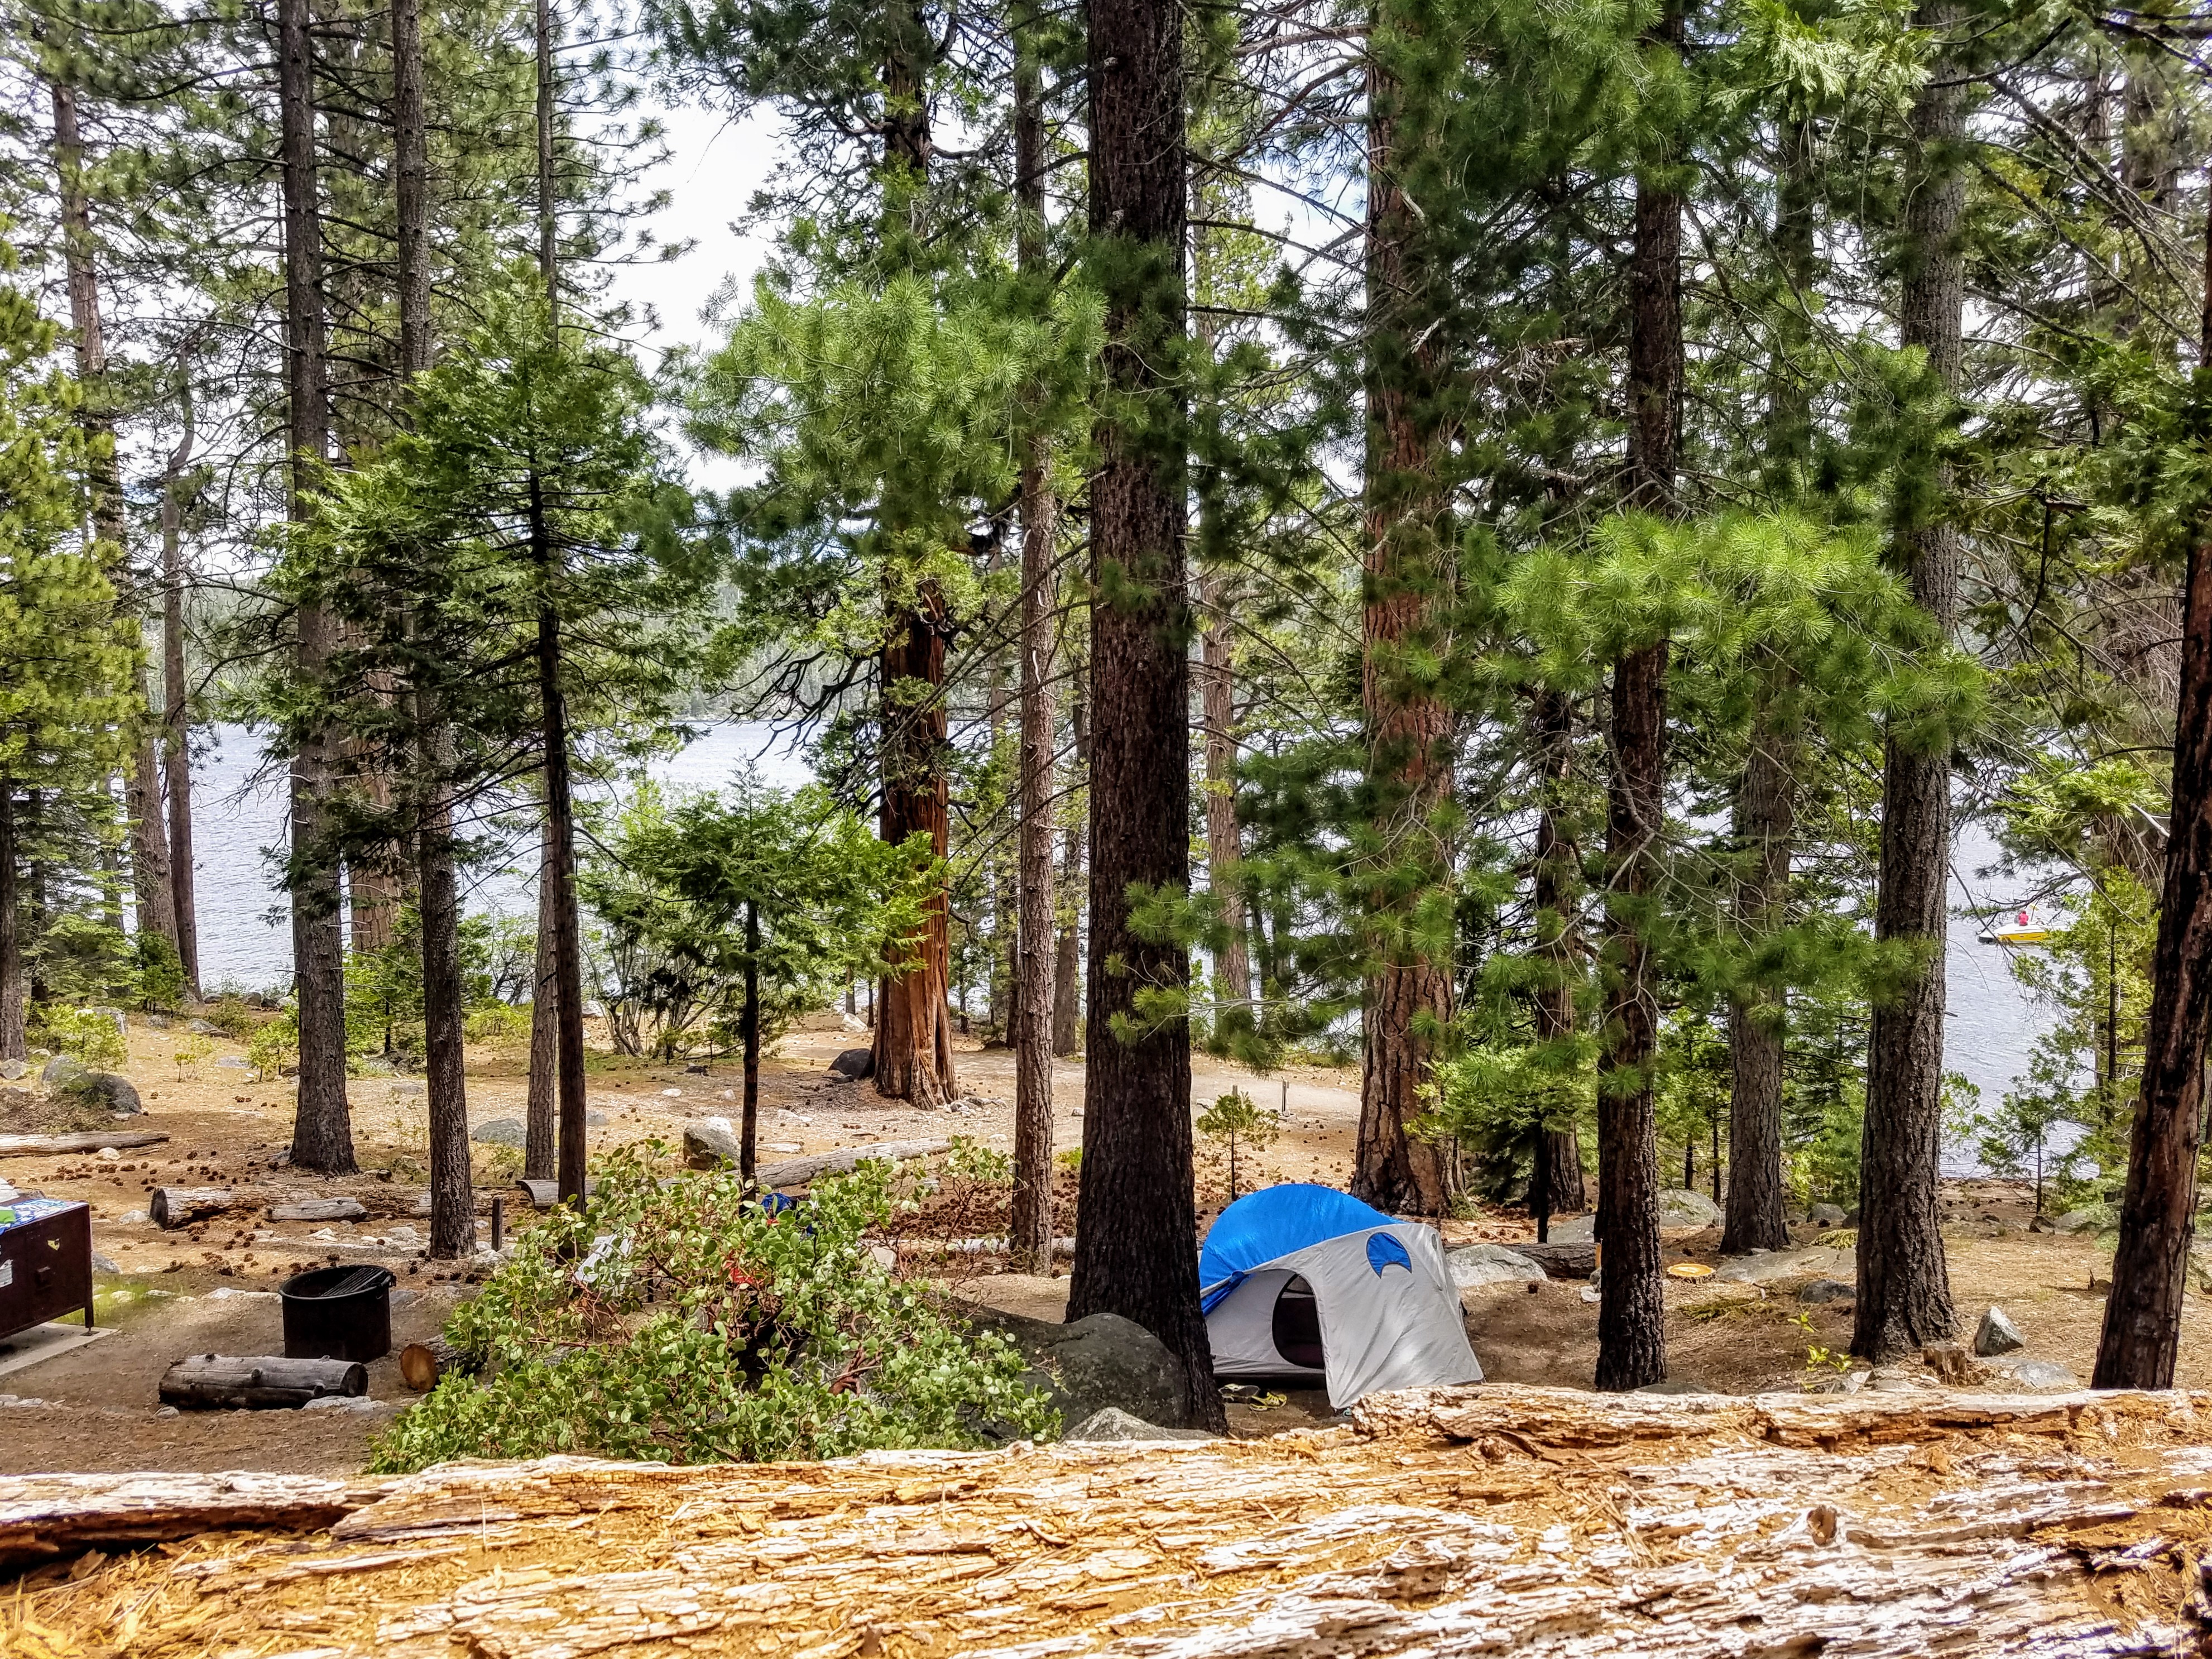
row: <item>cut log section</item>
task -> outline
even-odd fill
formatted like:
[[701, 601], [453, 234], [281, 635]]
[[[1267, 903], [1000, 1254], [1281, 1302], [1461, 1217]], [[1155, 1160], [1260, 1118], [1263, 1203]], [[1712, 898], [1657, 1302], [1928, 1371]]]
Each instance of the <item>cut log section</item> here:
[[357, 1200], [348, 1198], [325, 1198], [276, 1205], [267, 1211], [267, 1218], [271, 1221], [317, 1222], [362, 1219], [368, 1215], [365, 1206]]
[[360, 1363], [326, 1359], [297, 1359], [279, 1356], [229, 1357], [208, 1354], [174, 1361], [161, 1379], [158, 1390], [163, 1403], [187, 1409], [276, 1409], [300, 1407], [314, 1399], [335, 1395], [359, 1397], [368, 1391], [368, 1368]]
[[444, 1339], [433, 1339], [429, 1341], [408, 1344], [399, 1354], [399, 1367], [404, 1385], [416, 1392], [428, 1392], [447, 1375], [471, 1373], [477, 1369], [459, 1350]]
[[45, 1134], [0, 1134], [0, 1156], [65, 1155], [94, 1152], [110, 1148], [121, 1151], [166, 1143], [171, 1138], [167, 1133], [137, 1131], [125, 1133], [88, 1132]]
[[149, 1201], [149, 1215], [156, 1225], [167, 1230], [179, 1229], [237, 1207], [252, 1205], [257, 1200], [251, 1195], [232, 1188], [161, 1188], [155, 1190]]
[[[1151, 1656], [1152, 1659], [1337, 1659], [1509, 1652], [1544, 1659], [1684, 1659], [1792, 1654], [1922, 1659], [1933, 1651], [2064, 1655], [2072, 1659], [2195, 1653], [2203, 1646], [2206, 1395], [2086, 1394], [2038, 1398], [1612, 1397], [1501, 1387], [1370, 1397], [1349, 1426], [1240, 1442], [1018, 1446], [992, 1453], [879, 1452], [831, 1462], [676, 1468], [560, 1456], [523, 1464], [449, 1463], [404, 1480], [305, 1541], [213, 1539], [180, 1561], [141, 1553], [26, 1598], [43, 1629], [67, 1631], [83, 1649], [256, 1653], [301, 1647], [410, 1659], [463, 1651], [521, 1659], [768, 1650], [804, 1632], [836, 1656]], [[1779, 1444], [1763, 1437], [1775, 1425], [1808, 1431], [1813, 1444]]]

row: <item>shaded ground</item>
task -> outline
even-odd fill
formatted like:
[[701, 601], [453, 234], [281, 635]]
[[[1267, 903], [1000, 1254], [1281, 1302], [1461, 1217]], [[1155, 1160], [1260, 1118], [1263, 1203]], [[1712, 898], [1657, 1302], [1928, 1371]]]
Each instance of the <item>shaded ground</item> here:
[[[173, 1054], [185, 1035], [133, 1024], [131, 1066], [148, 1111], [126, 1127], [167, 1133], [167, 1144], [115, 1156], [0, 1158], [0, 1176], [21, 1188], [92, 1203], [96, 1249], [115, 1269], [100, 1274], [100, 1321], [121, 1330], [87, 1347], [0, 1377], [0, 1395], [48, 1403], [0, 1406], [0, 1474], [54, 1468], [230, 1468], [331, 1472], [358, 1468], [387, 1413], [157, 1413], [155, 1383], [169, 1362], [189, 1352], [281, 1351], [277, 1303], [267, 1293], [284, 1274], [329, 1261], [381, 1261], [401, 1276], [393, 1316], [395, 1344], [431, 1334], [481, 1269], [420, 1260], [427, 1221], [412, 1212], [424, 1177], [423, 1103], [418, 1079], [371, 1075], [351, 1085], [361, 1176], [328, 1182], [284, 1168], [291, 1085], [251, 1083], [232, 1042], [179, 1079]], [[2102, 1316], [2105, 1256], [2094, 1241], [2026, 1232], [2030, 1206], [2024, 1188], [1972, 1182], [1949, 1189], [1947, 1234], [1962, 1338], [1991, 1301], [2008, 1310], [2035, 1355], [2087, 1376]], [[1012, 1057], [1005, 1051], [960, 1053], [964, 1109], [927, 1113], [881, 1100], [870, 1086], [828, 1080], [825, 1062], [866, 1034], [831, 1029], [794, 1033], [770, 1059], [763, 1080], [763, 1154], [769, 1158], [886, 1140], [969, 1135], [988, 1146], [1011, 1147]], [[1802, 1385], [1810, 1349], [1848, 1347], [1850, 1304], [1802, 1304], [1794, 1279], [1755, 1289], [1668, 1282], [1671, 1372], [1727, 1393]], [[1470, 1291], [1464, 1300], [1475, 1352], [1493, 1380], [1587, 1387], [1595, 1364], [1596, 1310], [1577, 1283]], [[690, 1117], [734, 1114], [735, 1071], [721, 1066], [702, 1074], [593, 1054], [590, 1094], [592, 1150], [653, 1138], [673, 1144]], [[1288, 1079], [1289, 1122], [1274, 1148], [1245, 1167], [1245, 1182], [1347, 1180], [1358, 1107], [1356, 1075], [1310, 1069]], [[352, 1194], [370, 1212], [360, 1223], [270, 1224], [257, 1210], [165, 1233], [143, 1217], [155, 1185], [248, 1185], [275, 1198]], [[520, 1048], [471, 1053], [471, 1122], [522, 1116], [526, 1060]], [[953, 1291], [1036, 1318], [1062, 1316], [1066, 1282], [962, 1273]], [[507, 1194], [510, 1225], [529, 1224], [513, 1180], [520, 1153], [475, 1145], [482, 1229], [495, 1192]], [[1319, 1395], [1302, 1392], [1263, 1409], [1232, 1408], [1239, 1432], [1263, 1433], [1333, 1416]], [[2177, 1381], [2212, 1384], [2212, 1311], [2191, 1292]], [[1237, 1086], [1272, 1106], [1284, 1100], [1284, 1081], [1201, 1062], [1193, 1088], [1199, 1103]], [[1065, 1061], [1055, 1067], [1055, 1144], [1079, 1146], [1082, 1067]], [[1529, 1237], [1517, 1217], [1445, 1224], [1448, 1243]], [[1716, 1233], [1669, 1236], [1668, 1258], [1716, 1262]], [[392, 1406], [408, 1401], [391, 1359], [372, 1368], [372, 1396]], [[1201, 1171], [1202, 1195], [1224, 1196], [1218, 1163]]]

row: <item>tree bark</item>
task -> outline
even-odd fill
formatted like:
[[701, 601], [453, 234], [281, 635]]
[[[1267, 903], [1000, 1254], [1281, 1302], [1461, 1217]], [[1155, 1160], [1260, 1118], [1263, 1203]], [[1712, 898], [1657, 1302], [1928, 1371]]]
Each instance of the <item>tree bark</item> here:
[[1351, 1191], [1388, 1212], [1439, 1215], [1448, 1207], [1453, 1185], [1442, 1149], [1408, 1133], [1455, 1000], [1448, 943], [1439, 960], [1436, 910], [1443, 905], [1442, 939], [1449, 939], [1451, 851], [1437, 825], [1453, 797], [1453, 716], [1420, 665], [1449, 658], [1452, 645], [1443, 624], [1452, 580], [1446, 508], [1439, 469], [1453, 436], [1437, 409], [1443, 389], [1440, 349], [1433, 344], [1430, 264], [1419, 244], [1420, 221], [1404, 189], [1402, 90], [1380, 66], [1370, 66], [1368, 81], [1367, 349], [1362, 691], [1368, 787], [1376, 844], [1364, 902], [1369, 958], [1364, 986], [1362, 1101]]
[[[950, 734], [944, 695], [945, 641], [943, 596], [927, 583], [913, 609], [895, 613], [890, 623], [894, 631], [880, 658], [884, 774], [878, 835], [888, 843], [901, 844], [915, 835], [925, 836], [934, 856], [942, 860], [949, 850], [949, 787], [943, 763]], [[949, 896], [940, 884], [930, 895], [922, 933], [896, 970], [881, 980], [874, 1038], [874, 1086], [881, 1096], [927, 1106], [939, 1105], [957, 1096], [948, 1006], [950, 946]]]
[[556, 326], [559, 308], [557, 204], [556, 167], [555, 72], [550, 0], [534, 0], [535, 83], [534, 123], [537, 149], [538, 262], [550, 327]]
[[[422, 805], [417, 836], [417, 864], [426, 1032], [426, 1077], [432, 1202], [429, 1255], [448, 1259], [474, 1253], [474, 1202], [465, 1082], [463, 995], [458, 930], [459, 907], [455, 875], [450, 805], [441, 775]], [[443, 732], [433, 731], [426, 741], [436, 751], [447, 750]], [[447, 755], [436, 752], [438, 772], [451, 765]]]
[[179, 955], [189, 997], [196, 1002], [203, 995], [198, 957], [192, 823], [190, 738], [191, 717], [185, 656], [185, 594], [188, 579], [181, 548], [184, 478], [195, 447], [196, 426], [188, 358], [180, 353], [179, 368], [182, 431], [165, 469], [160, 509], [163, 555], [163, 742], [168, 825], [170, 884]]
[[[1571, 699], [1547, 688], [1534, 694], [1532, 714], [1542, 772], [1532, 881], [1536, 931], [1547, 971], [1534, 1000], [1534, 1024], [1538, 1042], [1552, 1047], [1565, 1064], [1581, 1025], [1575, 990], [1578, 981], [1580, 853], [1567, 823], [1566, 788], [1571, 775], [1575, 714]], [[1544, 1238], [1552, 1215], [1583, 1212], [1589, 1206], [1577, 1127], [1570, 1124], [1536, 1127], [1530, 1207]]]
[[393, 65], [392, 110], [394, 153], [396, 288], [399, 316], [398, 368], [404, 383], [429, 367], [431, 351], [431, 270], [428, 255], [429, 190], [424, 68], [420, 27], [420, 0], [392, 0], [390, 14], [391, 45]]
[[1189, 964], [1182, 943], [1140, 936], [1130, 926], [1132, 886], [1179, 897], [1189, 890], [1188, 609], [1186, 584], [1183, 394], [1176, 383], [1185, 345], [1186, 149], [1182, 9], [1169, 0], [1093, 0], [1089, 16], [1090, 226], [1106, 309], [1108, 413], [1094, 427], [1097, 454], [1091, 489], [1091, 794], [1089, 1018], [1080, 1212], [1068, 1318], [1115, 1311], [1154, 1333], [1182, 1362], [1194, 1419], [1218, 1429], [1224, 1424], [1198, 1296], [1188, 1023], [1138, 1007], [1139, 991], [1187, 992]]
[[[1019, 483], [1022, 564], [1019, 635], [1018, 904], [1014, 1042], [1016, 1066], [1013, 1183], [1008, 1232], [1012, 1267], [1020, 1273], [1050, 1273], [1054, 1008], [1054, 759], [1056, 719], [1054, 695], [1053, 576], [1057, 517], [1048, 441], [1042, 433], [1028, 433]], [[1028, 25], [1017, 25], [1015, 41], [1015, 149], [1017, 206], [1021, 216], [1018, 252], [1022, 273], [1032, 283], [1048, 281], [1043, 247], [1045, 138], [1042, 76]]]
[[357, 1362], [320, 1358], [297, 1359], [279, 1356], [232, 1358], [210, 1354], [175, 1360], [160, 1379], [159, 1395], [163, 1404], [185, 1408], [297, 1408], [320, 1396], [364, 1396], [368, 1388], [367, 1366]]
[[[2197, 1192], [2208, 1030], [2212, 1031], [2212, 531], [2202, 527], [2191, 549], [2183, 594], [2183, 632], [2166, 867], [2153, 963], [2153, 993], [2116, 1249], [2093, 1383], [2097, 1389], [2172, 1386]], [[2199, 364], [2212, 365], [2212, 287], [2207, 287]], [[2207, 210], [2204, 270], [2212, 281], [2212, 208]]]
[[[574, 822], [565, 698], [562, 680], [562, 642], [558, 613], [549, 600], [539, 610], [538, 652], [542, 714], [549, 855], [544, 876], [552, 890], [557, 1097], [557, 1182], [562, 1200], [582, 1206], [587, 1161], [580, 927], [574, 876]], [[550, 574], [552, 562], [540, 491], [534, 480], [532, 488], [532, 532], [541, 568]]]
[[[1663, 1282], [1657, 1218], [1658, 1170], [1653, 1073], [1657, 1046], [1656, 971], [1644, 932], [1655, 899], [1665, 808], [1668, 642], [1663, 639], [1631, 651], [1613, 665], [1607, 810], [1607, 948], [1613, 975], [1598, 1081], [1599, 1189], [1595, 1233], [1602, 1250], [1596, 1387], [1626, 1392], [1666, 1376]], [[1632, 257], [1627, 474], [1629, 504], [1652, 513], [1674, 510], [1683, 360], [1680, 301], [1681, 201], [1672, 191], [1638, 179]], [[1671, 5], [1655, 29], [1655, 38], [1679, 52], [1684, 31], [1680, 11]]]
[[[321, 844], [328, 771], [325, 734], [317, 732], [301, 737], [290, 774], [291, 913], [300, 1060], [292, 1163], [331, 1176], [353, 1173], [356, 1167], [347, 1095], [343, 950], [337, 862]], [[289, 519], [297, 526], [311, 518], [310, 494], [328, 451], [328, 387], [310, 10], [307, 0], [278, 0], [279, 70], [290, 478]], [[328, 616], [311, 598], [300, 604], [296, 621], [295, 671], [310, 684], [321, 675], [331, 643]]]
[[27, 1060], [26, 990], [18, 910], [17, 848], [13, 780], [0, 774], [0, 1060]]
[[[1923, 952], [1923, 962], [1899, 992], [1873, 1007], [1863, 1143], [1853, 1353], [1878, 1361], [1950, 1338], [1956, 1323], [1939, 1222], [1948, 882], [1950, 848], [1949, 753], [1920, 749], [1893, 732], [1885, 742], [1882, 823], [1876, 908], [1876, 939]], [[1921, 349], [1947, 390], [1957, 391], [1962, 364], [1965, 87], [1954, 83], [1955, 62], [1942, 43], [1960, 20], [1955, 0], [1922, 0], [1914, 27], [1937, 40], [1939, 51], [1909, 115], [1900, 343]], [[1948, 506], [1948, 470], [1931, 458], [1921, 458], [1934, 476], [1930, 506], [1898, 537], [1898, 556], [1907, 565], [1915, 598], [1948, 637], [1957, 626], [1960, 536]]]
[[[1732, 998], [1729, 1026], [1731, 1066], [1729, 1162], [1722, 1251], [1726, 1255], [1788, 1247], [1782, 1167], [1782, 1115], [1787, 987], [1753, 981]], [[1737, 921], [1744, 947], [1757, 956], [1761, 941], [1787, 922], [1795, 816], [1796, 745], [1771, 720], [1756, 731], [1738, 795], [1739, 836], [1752, 865], [1737, 891]]]
[[759, 976], [758, 960], [760, 940], [757, 902], [748, 898], [745, 908], [744, 941], [747, 954], [744, 978], [744, 1002], [742, 1013], [743, 1079], [739, 1170], [742, 1180], [750, 1184], [756, 1173], [761, 1050]]
[[554, 958], [555, 912], [550, 820], [542, 830], [537, 932], [534, 951], [532, 1007], [526, 1095], [524, 1175], [528, 1180], [556, 1180], [558, 1137], [557, 1079], [559, 1040], [558, 981]]
[[1054, 946], [1052, 1054], [1057, 1058], [1073, 1057], [1082, 1048], [1081, 969], [1082, 963], [1080, 934], [1085, 890], [1083, 860], [1086, 813], [1075, 809], [1088, 777], [1089, 733], [1085, 684], [1088, 664], [1077, 664], [1070, 677], [1073, 688], [1070, 714], [1072, 763], [1069, 776], [1068, 802], [1061, 808], [1066, 814], [1060, 884], [1066, 896], [1066, 916], [1057, 933]]

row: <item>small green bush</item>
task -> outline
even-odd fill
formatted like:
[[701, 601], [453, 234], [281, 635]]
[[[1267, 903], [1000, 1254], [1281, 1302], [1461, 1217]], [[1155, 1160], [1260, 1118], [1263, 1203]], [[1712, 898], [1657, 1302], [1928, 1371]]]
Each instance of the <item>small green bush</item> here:
[[280, 1014], [253, 1029], [247, 1044], [246, 1060], [259, 1080], [267, 1081], [278, 1078], [285, 1068], [298, 1066], [298, 1031], [295, 1011], [288, 1006]]
[[125, 1064], [128, 1057], [125, 1039], [112, 1012], [48, 1006], [41, 1011], [34, 1037], [41, 1046], [76, 1059], [93, 1069], [118, 1069]]
[[894, 1194], [913, 1176], [876, 1163], [816, 1184], [800, 1211], [770, 1217], [733, 1174], [693, 1174], [661, 1186], [649, 1159], [665, 1149], [623, 1148], [606, 1158], [587, 1213], [559, 1208], [518, 1240], [514, 1257], [447, 1324], [446, 1337], [482, 1367], [481, 1376], [451, 1376], [382, 1437], [373, 1451], [376, 1469], [404, 1472], [461, 1456], [520, 1458], [565, 1451], [679, 1462], [830, 1457], [872, 1448], [976, 1447], [994, 1438], [1051, 1434], [1059, 1424], [1044, 1395], [1022, 1382], [1023, 1361], [1002, 1336], [973, 1331], [922, 1290], [896, 1279], [871, 1255], [866, 1238], [912, 1202]]
[[465, 1042], [472, 1044], [496, 1045], [526, 1041], [530, 1037], [532, 1015], [530, 1007], [493, 1002], [472, 1011], [465, 1017], [464, 1030]]
[[202, 1018], [217, 1027], [226, 1036], [240, 1042], [249, 1042], [262, 1023], [254, 1011], [247, 1006], [242, 997], [234, 993], [227, 992], [202, 1010]]
[[177, 949], [168, 939], [150, 931], [142, 931], [135, 939], [134, 954], [137, 994], [143, 1006], [171, 1011], [180, 1006], [185, 993], [185, 980]]

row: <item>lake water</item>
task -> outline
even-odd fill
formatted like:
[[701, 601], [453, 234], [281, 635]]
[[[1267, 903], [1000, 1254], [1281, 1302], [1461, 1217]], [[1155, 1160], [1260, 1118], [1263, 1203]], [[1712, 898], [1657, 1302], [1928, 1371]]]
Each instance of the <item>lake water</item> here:
[[[204, 981], [209, 988], [275, 988], [289, 976], [291, 944], [268, 849], [280, 847], [286, 830], [283, 778], [254, 781], [262, 763], [258, 738], [244, 727], [219, 727], [213, 732], [218, 745], [196, 771], [196, 866]], [[2027, 1065], [2033, 1043], [2049, 1019], [2022, 994], [2009, 970], [2009, 948], [1978, 941], [1978, 923], [1954, 915], [1948, 939], [1947, 1065], [1979, 1086], [1984, 1104], [1993, 1108]], [[649, 769], [664, 783], [688, 787], [715, 787], [749, 766], [766, 782], [787, 788], [806, 781], [805, 762], [764, 723], [726, 723], [708, 728], [693, 744]], [[1969, 824], [1960, 834], [1954, 865], [1953, 900], [1958, 907], [2005, 902], [2015, 896], [2002, 882], [1984, 884], [1972, 872], [1996, 860], [1996, 849], [1984, 830]], [[532, 903], [530, 878], [517, 866], [472, 872], [467, 901], [473, 910], [527, 913]]]

